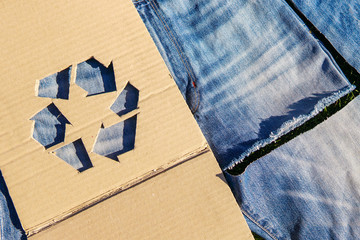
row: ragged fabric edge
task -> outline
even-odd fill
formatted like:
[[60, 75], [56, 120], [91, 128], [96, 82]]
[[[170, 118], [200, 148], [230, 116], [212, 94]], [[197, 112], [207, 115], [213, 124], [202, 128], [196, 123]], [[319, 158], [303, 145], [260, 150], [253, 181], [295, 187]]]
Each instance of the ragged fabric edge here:
[[314, 117], [321, 112], [328, 106], [334, 103], [342, 97], [348, 94], [354, 90], [357, 87], [353, 85], [350, 85], [334, 93], [330, 96], [322, 99], [315, 105], [313, 110], [309, 114], [305, 115], [301, 115], [297, 117], [287, 121], [283, 123], [279, 129], [271, 133], [267, 139], [264, 139], [257, 142], [251, 147], [237, 158], [231, 161], [223, 170], [229, 170], [233, 168], [238, 164], [242, 163], [244, 159], [252, 153], [269, 144], [275, 141], [284, 135], [290, 132], [296, 128], [302, 125], [309, 120]]

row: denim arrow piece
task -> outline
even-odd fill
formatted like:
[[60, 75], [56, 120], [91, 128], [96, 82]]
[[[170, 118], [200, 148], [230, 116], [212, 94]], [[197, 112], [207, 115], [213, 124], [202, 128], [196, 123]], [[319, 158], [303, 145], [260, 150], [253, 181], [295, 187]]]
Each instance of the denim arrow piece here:
[[135, 142], [136, 122], [137, 116], [135, 116], [106, 128], [102, 125], [97, 137], [92, 151], [98, 154], [109, 158], [114, 160], [118, 160], [117, 156], [128, 151], [133, 150]]
[[114, 73], [113, 64], [111, 63], [107, 68], [94, 58], [91, 58], [77, 65], [76, 78], [75, 83], [86, 91], [88, 92], [88, 96], [115, 91], [116, 91], [116, 86]]
[[39, 112], [34, 116], [30, 119], [35, 121], [33, 132], [33, 138], [46, 148], [48, 148], [57, 144], [64, 141], [66, 124], [71, 124], [53, 103], [48, 106]]
[[60, 148], [56, 150], [55, 149], [56, 156], [60, 158], [70, 165], [74, 168], [81, 172], [88, 169], [92, 167], [92, 164], [82, 140], [80, 139], [79, 139], [75, 141]]
[[71, 70], [71, 66], [57, 73], [53, 74], [38, 81], [37, 88], [37, 96], [40, 97], [44, 97], [58, 99], [67, 99], [69, 98], [70, 76]]
[[125, 114], [136, 109], [138, 104], [139, 92], [139, 90], [129, 83], [128, 83], [124, 89], [117, 98], [110, 108], [115, 113], [120, 116]]

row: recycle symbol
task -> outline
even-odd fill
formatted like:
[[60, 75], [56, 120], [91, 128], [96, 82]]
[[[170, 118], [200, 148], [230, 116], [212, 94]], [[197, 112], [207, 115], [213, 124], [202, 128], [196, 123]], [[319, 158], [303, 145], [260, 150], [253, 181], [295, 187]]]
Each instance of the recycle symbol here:
[[[106, 128], [102, 125], [98, 133], [93, 146], [92, 152], [117, 161], [117, 156], [133, 149], [135, 142], [136, 120], [136, 115]], [[64, 141], [66, 132], [66, 124], [71, 124], [54, 103], [52, 103], [38, 112], [30, 120], [34, 120], [34, 125], [32, 134], [32, 138], [38, 142], [47, 149]], [[116, 87], [114, 71], [112, 62], [107, 68], [94, 58], [91, 58], [77, 65], [75, 84], [88, 92], [88, 96], [96, 95], [116, 91]], [[72, 66], [46, 77], [38, 81], [36, 87], [36, 96], [40, 97], [69, 100], [70, 79], [71, 67]], [[91, 161], [81, 138], [77, 140], [59, 148], [54, 151], [57, 157], [65, 161], [80, 172], [92, 167]], [[137, 109], [139, 94], [139, 90], [128, 82], [124, 89], [118, 96], [111, 106], [110, 109], [119, 116], [123, 115]]]

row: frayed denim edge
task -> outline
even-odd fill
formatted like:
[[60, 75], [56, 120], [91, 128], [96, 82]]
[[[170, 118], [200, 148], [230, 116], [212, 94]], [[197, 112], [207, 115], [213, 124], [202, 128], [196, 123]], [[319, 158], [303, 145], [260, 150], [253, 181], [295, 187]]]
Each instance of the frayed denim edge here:
[[353, 84], [348, 86], [334, 93], [330, 96], [322, 99], [315, 105], [314, 109], [309, 114], [305, 115], [301, 115], [288, 121], [284, 122], [280, 128], [274, 132], [272, 132], [268, 138], [257, 142], [251, 147], [236, 159], [231, 161], [223, 170], [227, 170], [231, 169], [241, 162], [252, 153], [269, 144], [280, 138], [282, 136], [286, 134], [305, 123], [307, 121], [314, 117], [328, 106], [332, 104], [342, 97], [346, 95], [352, 91], [356, 88]]

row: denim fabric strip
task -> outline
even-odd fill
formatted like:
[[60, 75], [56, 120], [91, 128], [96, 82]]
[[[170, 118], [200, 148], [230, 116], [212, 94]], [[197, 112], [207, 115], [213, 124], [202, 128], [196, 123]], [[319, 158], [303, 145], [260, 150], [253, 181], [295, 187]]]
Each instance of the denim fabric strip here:
[[315, 1], [291, 0], [295, 5], [320, 31], [331, 43], [348, 62], [360, 72], [360, 0], [335, 0]]
[[0, 228], [1, 226], [0, 233], [0, 239], [9, 240], [15, 240], [26, 239], [26, 237], [23, 229], [10, 196], [4, 179], [0, 170]]
[[222, 168], [228, 168], [241, 161], [252, 152], [268, 144], [302, 124], [342, 96], [350, 92], [354, 88], [345, 78], [332, 58], [320, 43], [309, 32], [306, 26], [283, 0], [221, 0], [142, 0], [133, 2], [148, 29], [177, 84], [188, 104]]
[[238, 176], [225, 175], [244, 213], [251, 228], [266, 239], [305, 239], [309, 240], [328, 239], [360, 239], [360, 176], [359, 153], [360, 133], [359, 129], [360, 123], [360, 97], [358, 97], [333, 116], [313, 129], [299, 136], [265, 156], [250, 164], [242, 175]]

